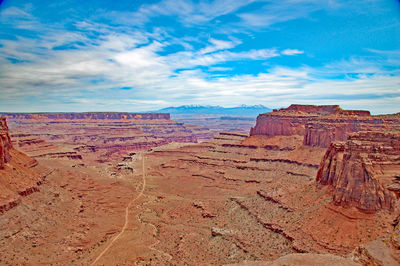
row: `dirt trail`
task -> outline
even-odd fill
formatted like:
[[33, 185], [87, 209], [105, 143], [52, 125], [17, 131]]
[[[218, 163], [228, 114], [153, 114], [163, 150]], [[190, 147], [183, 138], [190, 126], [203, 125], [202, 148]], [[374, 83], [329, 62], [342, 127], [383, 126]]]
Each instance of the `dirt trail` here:
[[[170, 261], [171, 261], [173, 257], [169, 254], [160, 250], [159, 250], [154, 247], [160, 243], [160, 240], [156, 240], [156, 242], [149, 246], [149, 250], [150, 249], [163, 255], [167, 257], [169, 262]], [[156, 226], [150, 223], [147, 223], [152, 226], [153, 226], [153, 227], [155, 231], [156, 234], [158, 231]]]
[[108, 244], [105, 249], [101, 252], [91, 264], [91, 265], [95, 265], [100, 258], [108, 251], [115, 241], [117, 241], [127, 228], [129, 221], [129, 210], [134, 202], [136, 201], [142, 196], [146, 186], [145, 169], [145, 156], [143, 153], [142, 158], [142, 176], [143, 182], [142, 187], [140, 192], [135, 198], [131, 200], [125, 209], [125, 222], [119, 234], [114, 237]]

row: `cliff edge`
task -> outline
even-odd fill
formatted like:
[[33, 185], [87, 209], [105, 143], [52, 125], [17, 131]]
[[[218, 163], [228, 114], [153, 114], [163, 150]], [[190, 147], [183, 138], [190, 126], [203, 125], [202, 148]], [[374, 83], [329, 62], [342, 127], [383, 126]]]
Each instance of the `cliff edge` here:
[[250, 128], [250, 136], [260, 135], [273, 136], [285, 136], [298, 135], [302, 136], [304, 145], [327, 148], [334, 141], [345, 141], [350, 133], [362, 131], [400, 130], [400, 115], [372, 116], [369, 111], [357, 110], [343, 110], [337, 105], [325, 105], [321, 106], [309, 105], [294, 105], [274, 111], [270, 113], [260, 114], [257, 118], [257, 122], [254, 128]]
[[44, 176], [40, 174], [37, 168], [37, 161], [18, 151], [13, 148], [7, 125], [5, 118], [0, 118], [0, 214], [14, 207], [20, 203], [21, 197], [26, 196], [38, 190], [38, 186], [42, 183]]
[[4, 168], [5, 163], [9, 162], [11, 158], [10, 154], [10, 150], [12, 147], [11, 139], [9, 133], [6, 121], [6, 118], [0, 118], [0, 169]]
[[367, 132], [360, 132], [351, 134], [346, 142], [334, 142], [330, 146], [321, 162], [317, 175], [316, 181], [320, 184], [330, 186], [333, 190], [333, 200], [335, 204], [347, 207], [351, 206], [355, 207], [364, 212], [375, 212], [381, 209], [393, 211], [397, 200], [400, 196], [400, 132], [385, 132], [369, 131]]

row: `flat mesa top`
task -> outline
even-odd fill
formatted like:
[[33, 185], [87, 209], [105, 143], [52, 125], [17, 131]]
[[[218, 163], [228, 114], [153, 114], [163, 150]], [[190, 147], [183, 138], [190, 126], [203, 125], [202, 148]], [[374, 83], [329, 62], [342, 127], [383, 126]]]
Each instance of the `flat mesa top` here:
[[272, 113], [266, 113], [265, 115], [274, 114], [272, 115], [290, 114], [313, 115], [320, 115], [327, 116], [331, 115], [354, 116], [361, 116], [366, 117], [371, 116], [370, 112], [366, 110], [344, 110], [338, 105], [307, 105], [291, 104], [288, 108], [274, 109]]

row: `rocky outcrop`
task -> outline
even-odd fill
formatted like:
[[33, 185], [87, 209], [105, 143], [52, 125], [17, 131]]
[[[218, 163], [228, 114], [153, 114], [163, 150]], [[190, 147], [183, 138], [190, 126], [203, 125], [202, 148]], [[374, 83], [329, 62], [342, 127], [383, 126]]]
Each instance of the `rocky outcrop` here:
[[312, 114], [325, 115], [347, 115], [366, 116], [370, 116], [370, 112], [369, 111], [361, 110], [345, 110], [341, 109], [339, 105], [303, 105], [293, 104], [287, 108], [282, 109], [279, 111], [295, 112], [308, 113]]
[[[314, 105], [304, 105], [292, 104], [287, 108], [283, 108], [278, 111], [295, 112], [309, 113], [316, 114], [325, 114], [323, 115], [339, 113], [341, 109], [338, 105], [320, 105], [322, 106]], [[274, 110], [275, 113], [278, 110]]]
[[376, 116], [371, 116], [369, 111], [355, 110], [343, 110], [337, 105], [316, 106], [312, 105], [291, 105], [290, 107], [272, 111], [274, 112], [263, 114], [258, 116], [256, 126], [251, 128], [250, 135], [283, 136], [299, 135], [304, 137], [303, 143], [307, 146], [328, 147], [332, 141], [344, 141], [350, 133], [364, 131], [400, 129], [399, 120], [400, 122], [400, 116], [396, 115]]
[[42, 182], [45, 176], [39, 173], [36, 168], [37, 164], [37, 161], [18, 151], [13, 147], [5, 117], [0, 119], [0, 214], [16, 206], [21, 202], [21, 198], [39, 190], [38, 187]]
[[259, 162], [278, 162], [282, 163], [293, 164], [298, 166], [302, 166], [309, 167], [317, 169], [318, 167], [318, 165], [310, 164], [306, 163], [302, 163], [300, 162], [287, 159], [277, 159], [259, 158], [250, 158], [250, 161]]
[[250, 133], [251, 136], [258, 135], [274, 136], [281, 135], [285, 136], [298, 135], [305, 135], [305, 125], [310, 116], [296, 115], [297, 116], [283, 114], [279, 112], [271, 112], [273, 113], [261, 114], [257, 118], [256, 126], [251, 128]]
[[49, 120], [105, 120], [154, 120], [158, 119], [165, 120], [170, 120], [170, 113], [138, 113], [116, 112], [86, 112], [84, 113], [4, 113], [0, 115], [7, 117], [11, 119], [29, 119], [27, 120], [35, 119], [42, 120], [40, 119]]
[[393, 210], [396, 202], [400, 195], [400, 133], [396, 132], [383, 132], [369, 131], [351, 134], [346, 142], [335, 142], [331, 144], [324, 157], [319, 167], [316, 180], [320, 184], [332, 187], [333, 191], [333, 200], [335, 204], [345, 206], [353, 206], [364, 212], [375, 212], [381, 209]]
[[[259, 135], [275, 136], [280, 135], [288, 136], [295, 135], [299, 135], [303, 136], [306, 135], [306, 124], [307, 124], [313, 121], [318, 121], [320, 118], [335, 115], [348, 115], [350, 112], [342, 110], [338, 105], [314, 106], [316, 105], [297, 105], [293, 104], [287, 108], [283, 108], [269, 113], [262, 114], [257, 117], [257, 122], [255, 127], [250, 129], [250, 136]], [[364, 112], [369, 115], [369, 111]], [[356, 112], [362, 112], [361, 110]]]
[[358, 117], [338, 116], [340, 117], [333, 116], [335, 117], [320, 118], [313, 121], [307, 122], [305, 127], [304, 144], [308, 146], [329, 147], [330, 143], [334, 141], [345, 141], [350, 133], [362, 131], [381, 130], [387, 127], [385, 120], [377, 118], [369, 117]]
[[54, 152], [52, 153], [43, 154], [39, 155], [33, 157], [38, 158], [66, 158], [74, 160], [82, 160], [82, 155], [78, 154], [75, 152]]
[[4, 168], [4, 164], [10, 161], [11, 156], [10, 155], [10, 150], [12, 147], [12, 145], [7, 125], [6, 120], [5, 118], [0, 118], [0, 169]]
[[375, 240], [355, 248], [351, 254], [352, 259], [358, 262], [363, 265], [379, 265], [392, 266], [396, 266], [400, 265], [400, 250], [395, 247], [391, 245], [389, 241], [385, 241], [384, 238], [379, 238]]
[[398, 216], [396, 220], [394, 222], [395, 227], [391, 237], [391, 243], [394, 248], [400, 251], [400, 216]]

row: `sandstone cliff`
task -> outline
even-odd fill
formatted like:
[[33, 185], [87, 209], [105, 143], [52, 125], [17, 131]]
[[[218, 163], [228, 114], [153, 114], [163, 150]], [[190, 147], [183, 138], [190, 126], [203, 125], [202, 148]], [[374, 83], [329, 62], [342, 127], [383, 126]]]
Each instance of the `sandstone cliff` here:
[[329, 147], [330, 143], [334, 141], [345, 141], [350, 133], [362, 131], [373, 130], [385, 130], [387, 126], [385, 120], [377, 118], [372, 117], [348, 116], [333, 116], [329, 117], [320, 117], [314, 120], [308, 121], [305, 126], [304, 145], [310, 146]]
[[250, 136], [258, 135], [275, 136], [281, 135], [285, 136], [298, 135], [303, 136], [303, 143], [308, 146], [325, 147], [329, 147], [330, 143], [334, 141], [344, 141], [350, 133], [361, 131], [400, 129], [400, 118], [398, 115], [376, 116], [371, 116], [369, 111], [355, 110], [343, 110], [337, 105], [316, 106], [312, 105], [292, 105], [287, 108], [276, 110], [270, 113], [262, 114], [257, 117], [257, 122], [254, 128], [251, 127]]
[[400, 196], [400, 133], [396, 132], [376, 132], [370, 131], [351, 134], [346, 142], [335, 142], [331, 144], [324, 157], [320, 165], [317, 175], [317, 182], [322, 185], [327, 185], [333, 188], [333, 200], [337, 205], [348, 206], [353, 206], [364, 212], [375, 212], [381, 209], [393, 210], [397, 200]]
[[38, 190], [37, 186], [41, 184], [42, 177], [35, 168], [37, 164], [36, 160], [33, 159], [13, 148], [7, 125], [5, 118], [0, 118], [0, 214], [17, 205], [21, 201], [20, 197], [28, 195]]
[[10, 161], [10, 150], [12, 147], [11, 140], [9, 134], [8, 129], [5, 118], [0, 118], [0, 169], [4, 169], [4, 164]]
[[254, 128], [252, 127], [250, 131], [251, 136], [257, 135], [276, 136], [281, 135], [285, 136], [298, 135], [305, 135], [305, 127], [306, 121], [311, 118], [307, 116], [297, 115], [296, 116], [290, 115], [284, 115], [278, 112], [263, 114], [258, 116], [256, 124]]

